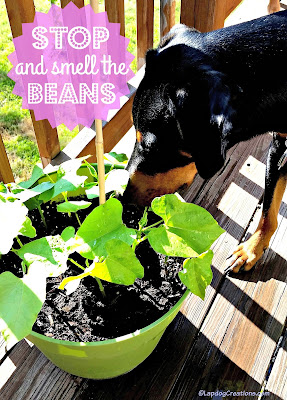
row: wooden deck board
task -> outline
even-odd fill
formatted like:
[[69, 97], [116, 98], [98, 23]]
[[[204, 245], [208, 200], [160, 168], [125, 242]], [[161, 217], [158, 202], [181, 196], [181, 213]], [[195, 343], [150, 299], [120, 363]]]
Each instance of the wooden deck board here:
[[70, 400], [73, 396], [81, 381], [81, 378], [73, 376], [61, 370], [55, 366], [34, 346], [31, 347], [24, 339], [20, 343], [13, 348], [9, 355], [0, 366], [0, 395], [1, 400], [16, 400], [29, 399], [38, 400], [42, 399], [65, 400]]
[[283, 399], [287, 399], [287, 331], [285, 331], [285, 335], [282, 338], [279, 344], [278, 348], [278, 352], [266, 386], [266, 391], [269, 391], [279, 398]]
[[[271, 358], [284, 327], [287, 313], [287, 294], [286, 289], [287, 273], [286, 266], [287, 254], [286, 241], [284, 247], [282, 238], [286, 238], [286, 223], [287, 213], [283, 203], [279, 219], [279, 226], [271, 241], [270, 248], [259, 263], [257, 269], [250, 274], [239, 276], [228, 277], [224, 282], [204, 322], [197, 341], [192, 349], [175, 387], [169, 397], [173, 399], [184, 399], [195, 398], [199, 390], [216, 391], [215, 389], [240, 391], [242, 390], [259, 392], [264, 382], [269, 366]], [[250, 231], [254, 231], [262, 210], [258, 210], [255, 216]], [[194, 375], [190, 374], [195, 365], [198, 372]], [[286, 373], [282, 365], [284, 373], [280, 370], [281, 381]], [[274, 399], [278, 399], [273, 392]]]

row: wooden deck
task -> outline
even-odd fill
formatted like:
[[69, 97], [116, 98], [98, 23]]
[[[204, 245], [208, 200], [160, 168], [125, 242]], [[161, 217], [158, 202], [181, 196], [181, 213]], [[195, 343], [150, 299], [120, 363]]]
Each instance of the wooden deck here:
[[[73, 376], [58, 369], [37, 350], [24, 340], [5, 355], [3, 342], [0, 342], [0, 400], [36, 399], [41, 400], [89, 400], [144, 400], [181, 400], [208, 398], [207, 392], [222, 390], [253, 392], [270, 391], [269, 399], [287, 399], [287, 340], [286, 327], [287, 301], [287, 192], [280, 210], [279, 225], [268, 249], [254, 271], [250, 273], [225, 277], [223, 273], [225, 260], [239, 242], [245, 238], [254, 230], [260, 214], [260, 205], [263, 193], [265, 162], [271, 136], [267, 135], [236, 146], [229, 153], [229, 159], [225, 170], [207, 182], [197, 177], [191, 189], [186, 191], [185, 198], [208, 209], [226, 231], [214, 245], [215, 256], [213, 262], [214, 277], [204, 302], [191, 294], [182, 308], [181, 312], [165, 333], [154, 353], [138, 367], [127, 375], [107, 381], [94, 381]], [[257, 399], [261, 397], [248, 395], [225, 397], [232, 399]], [[206, 391], [206, 395], [200, 396], [199, 390]]]

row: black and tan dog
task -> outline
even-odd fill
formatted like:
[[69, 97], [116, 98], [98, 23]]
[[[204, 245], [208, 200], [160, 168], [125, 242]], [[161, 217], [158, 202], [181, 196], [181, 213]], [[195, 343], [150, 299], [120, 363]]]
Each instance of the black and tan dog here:
[[146, 71], [135, 98], [133, 108], [133, 118], [137, 133], [137, 141], [128, 166], [130, 179], [125, 196], [141, 204], [148, 204], [155, 196], [174, 192], [183, 185], [191, 184], [197, 171], [201, 177], [208, 179], [221, 169], [224, 164], [227, 149], [239, 142], [270, 131], [275, 132], [269, 152], [266, 175], [266, 184], [262, 216], [258, 228], [250, 239], [238, 247], [229, 263], [229, 269], [236, 273], [240, 270], [250, 270], [261, 256], [277, 226], [277, 215], [287, 181], [287, 163], [278, 163], [287, 148], [287, 38], [287, 10], [255, 20], [208, 33], [202, 33], [182, 25], [174, 27], [161, 43], [157, 49], [148, 51], [146, 59]]

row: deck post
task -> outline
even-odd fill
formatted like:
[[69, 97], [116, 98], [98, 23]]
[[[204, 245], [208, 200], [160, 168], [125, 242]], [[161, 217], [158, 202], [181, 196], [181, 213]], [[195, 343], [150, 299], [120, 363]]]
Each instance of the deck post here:
[[0, 182], [9, 183], [14, 181], [14, 179], [10, 164], [6, 153], [2, 137], [1, 133], [0, 136]]
[[[224, 26], [224, 22], [226, 17], [226, 0], [181, 0], [181, 23], [194, 27], [201, 32], [206, 32], [221, 28]], [[241, 1], [237, 1], [238, 3]]]
[[[44, 168], [60, 151], [60, 146], [56, 127], [53, 129], [47, 120], [39, 121], [35, 121], [34, 111], [30, 111], [40, 156]], [[35, 9], [33, 0], [5, 0], [6, 7], [11, 28], [12, 34], [14, 38], [18, 36], [22, 35], [22, 23], [30, 23], [34, 21], [35, 13]]]
[[147, 1], [145, 0], [137, 0], [136, 4], [137, 12], [137, 68], [138, 70], [144, 65], [145, 61], [145, 54], [148, 49], [153, 47], [154, 23], [154, 0]]
[[120, 34], [125, 37], [125, 19], [124, 4], [124, 0], [105, 0], [105, 8], [107, 12], [109, 21], [111, 23], [120, 23]]
[[161, 38], [166, 34], [168, 33], [171, 28], [175, 25], [175, 16], [176, 0], [160, 0], [160, 38]]

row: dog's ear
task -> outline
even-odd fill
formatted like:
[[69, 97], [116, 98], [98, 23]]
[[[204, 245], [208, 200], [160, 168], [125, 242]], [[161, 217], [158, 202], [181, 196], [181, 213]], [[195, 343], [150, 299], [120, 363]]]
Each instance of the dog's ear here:
[[[173, 99], [177, 112], [177, 116], [180, 120], [184, 128], [185, 133], [184, 138], [189, 144], [199, 175], [205, 179], [209, 179], [223, 167], [226, 157], [226, 152], [230, 133], [231, 135], [236, 114], [236, 101], [241, 91], [239, 87], [232, 82], [222, 73], [214, 69], [209, 64], [196, 69], [197, 79], [189, 84], [176, 90]], [[195, 119], [190, 120], [191, 110], [194, 110]], [[192, 126], [195, 134], [191, 133], [190, 125]], [[197, 95], [193, 96], [196, 90]]]
[[205, 85], [208, 104], [207, 107], [207, 113], [209, 113], [209, 126], [206, 136], [202, 139], [206, 141], [200, 147], [205, 149], [204, 153], [199, 155], [195, 156], [196, 164], [199, 175], [206, 179], [210, 178], [222, 168], [225, 162], [229, 138], [233, 131], [236, 114], [236, 103], [241, 91], [240, 87], [234, 83], [224, 74], [210, 67], [208, 65], [202, 75], [206, 85]]
[[208, 89], [210, 116], [210, 123], [217, 126], [221, 134], [223, 139], [229, 134], [232, 129], [233, 125], [234, 116], [236, 115], [235, 107], [235, 103], [237, 98], [241, 91], [241, 88], [235, 84], [222, 73], [218, 71], [210, 69], [205, 74], [205, 78], [207, 83]]
[[[209, 105], [209, 122], [217, 127], [224, 138], [231, 131], [235, 114], [235, 102], [242, 89], [225, 74], [219, 70], [213, 59], [198, 49], [193, 48], [183, 44], [173, 45], [161, 51], [157, 49], [148, 51], [146, 57], [146, 74], [151, 79], [158, 79], [162, 82], [171, 83], [177, 89], [175, 103], [180, 106], [184, 104], [185, 91], [190, 91], [191, 95], [199, 97], [203, 103], [202, 106]], [[203, 90], [207, 97], [203, 98], [201, 94]]]

